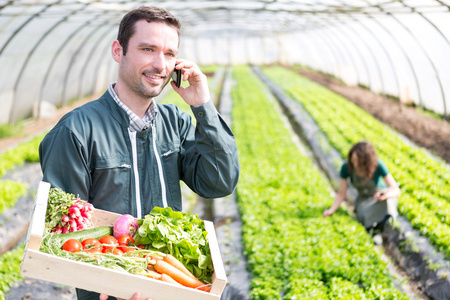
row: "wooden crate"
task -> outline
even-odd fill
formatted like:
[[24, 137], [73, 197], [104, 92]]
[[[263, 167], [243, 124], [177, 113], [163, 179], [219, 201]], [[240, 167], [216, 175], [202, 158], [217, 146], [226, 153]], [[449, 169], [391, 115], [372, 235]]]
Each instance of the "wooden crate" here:
[[[24, 255], [21, 266], [21, 275], [25, 277], [40, 279], [109, 295], [120, 298], [129, 299], [134, 293], [140, 291], [142, 300], [150, 297], [154, 300], [172, 299], [195, 300], [208, 300], [219, 299], [227, 283], [227, 279], [220, 253], [213, 223], [209, 221], [204, 221], [208, 236], [214, 270], [211, 289], [209, 293], [156, 280], [142, 276], [97, 266], [87, 263], [79, 262], [44, 253], [39, 251], [43, 236], [50, 183], [40, 182], [35, 199], [35, 205], [30, 221]], [[113, 226], [114, 221], [121, 215], [102, 210], [94, 209], [94, 226]]]

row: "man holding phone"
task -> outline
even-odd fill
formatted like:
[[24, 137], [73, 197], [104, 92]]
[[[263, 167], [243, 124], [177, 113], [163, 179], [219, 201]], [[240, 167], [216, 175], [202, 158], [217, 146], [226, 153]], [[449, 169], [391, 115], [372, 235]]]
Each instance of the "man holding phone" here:
[[[169, 206], [178, 211], [182, 211], [180, 180], [184, 181], [195, 193], [206, 198], [222, 197], [232, 193], [237, 184], [240, 168], [235, 140], [232, 132], [218, 113], [211, 100], [206, 76], [201, 71], [193, 62], [177, 58], [179, 45], [180, 23], [174, 16], [162, 8], [143, 6], [126, 14], [123, 18], [119, 27], [118, 38], [112, 44], [111, 50], [113, 58], [119, 65], [117, 82], [110, 85], [107, 91], [98, 99], [82, 106], [65, 115], [43, 140], [40, 146], [40, 158], [44, 181], [51, 183], [52, 187], [60, 188], [90, 202], [97, 208], [123, 214], [129, 214], [141, 219], [156, 206], [165, 207]], [[196, 126], [192, 125], [191, 117], [174, 105], [157, 104], [154, 99], [168, 83], [175, 68], [180, 72], [183, 80], [189, 83], [189, 87], [182, 87], [171, 81], [172, 88], [190, 105], [196, 119]], [[98, 294], [77, 289], [78, 299], [99, 299]], [[139, 294], [135, 294], [132, 299], [139, 300]], [[99, 295], [101, 299], [106, 299], [107, 295]]]

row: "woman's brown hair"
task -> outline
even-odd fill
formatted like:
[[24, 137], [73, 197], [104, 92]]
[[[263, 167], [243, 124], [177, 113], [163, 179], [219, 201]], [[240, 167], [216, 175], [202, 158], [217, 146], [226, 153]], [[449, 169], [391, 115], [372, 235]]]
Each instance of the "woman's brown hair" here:
[[375, 171], [378, 166], [377, 156], [376, 151], [374, 147], [370, 142], [366, 141], [361, 141], [354, 145], [351, 149], [348, 154], [348, 162], [349, 172], [352, 173], [355, 167], [354, 166], [351, 159], [354, 152], [358, 159], [358, 169], [366, 178], [371, 179]]

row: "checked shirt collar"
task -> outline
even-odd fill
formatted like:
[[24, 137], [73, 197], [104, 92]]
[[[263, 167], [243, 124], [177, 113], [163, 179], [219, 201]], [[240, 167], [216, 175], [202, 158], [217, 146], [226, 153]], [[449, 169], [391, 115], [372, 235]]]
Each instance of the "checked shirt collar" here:
[[155, 118], [158, 112], [157, 107], [153, 100], [151, 103], [145, 114], [144, 118], [142, 119], [129, 109], [118, 97], [114, 90], [115, 83], [111, 83], [108, 89], [110, 94], [115, 101], [127, 114], [129, 116], [130, 124], [129, 128], [131, 132], [141, 131], [151, 126], [151, 123]]

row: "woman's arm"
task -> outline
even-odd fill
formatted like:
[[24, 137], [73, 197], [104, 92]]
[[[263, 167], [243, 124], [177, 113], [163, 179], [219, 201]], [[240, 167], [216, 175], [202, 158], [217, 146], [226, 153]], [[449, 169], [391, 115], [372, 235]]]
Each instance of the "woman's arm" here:
[[323, 212], [323, 216], [326, 217], [334, 213], [339, 207], [344, 200], [347, 191], [348, 185], [347, 179], [345, 179], [341, 178], [337, 195], [336, 196], [334, 202], [331, 207]]
[[400, 191], [399, 186], [398, 184], [390, 173], [383, 178], [385, 182], [388, 187], [387, 188], [383, 193], [379, 192], [375, 193], [374, 196], [377, 200], [382, 201], [391, 198], [395, 198], [399, 196], [400, 195]]

